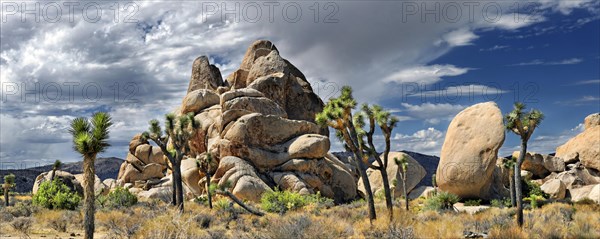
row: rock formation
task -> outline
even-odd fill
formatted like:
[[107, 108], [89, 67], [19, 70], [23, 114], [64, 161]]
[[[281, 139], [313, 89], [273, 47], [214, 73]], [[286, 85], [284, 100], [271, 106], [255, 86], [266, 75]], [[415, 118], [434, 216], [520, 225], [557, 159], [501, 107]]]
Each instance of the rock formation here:
[[[192, 74], [187, 93], [180, 107], [172, 111], [178, 115], [192, 112], [202, 127], [189, 143], [190, 151], [188, 157], [182, 161], [183, 181], [191, 193], [197, 196], [205, 192], [205, 175], [196, 168], [195, 157], [204, 157], [209, 151], [215, 160], [215, 165], [211, 169], [211, 183], [222, 185], [228, 184], [232, 193], [241, 199], [255, 201], [259, 200], [263, 192], [277, 188], [305, 194], [319, 193], [338, 202], [353, 200], [357, 195], [356, 179], [353, 169], [328, 152], [330, 145], [327, 129], [314, 124], [315, 114], [323, 110], [323, 102], [314, 92], [303, 74], [292, 64], [280, 56], [276, 47], [269, 41], [257, 41], [249, 47], [239, 68], [222, 81], [220, 71], [203, 56], [196, 59], [192, 67]], [[166, 165], [161, 163], [162, 155], [147, 154], [157, 148], [140, 141], [137, 135], [132, 141], [126, 161], [122, 166], [119, 178], [121, 183], [129, 183], [163, 177]], [[159, 195], [159, 193], [150, 193], [146, 192], [141, 195]]]
[[[386, 171], [387, 171], [390, 183], [390, 187], [394, 188], [392, 197], [397, 198], [404, 196], [404, 192], [402, 184], [402, 173], [401, 168], [392, 160], [396, 157], [398, 158], [407, 157], [408, 160], [406, 190], [410, 193], [425, 176], [427, 173], [424, 167], [420, 165], [417, 161], [407, 154], [400, 152], [389, 152], [389, 160]], [[383, 195], [383, 191], [384, 189], [381, 174], [378, 170], [370, 168], [366, 170], [372, 190], [375, 195], [379, 194]], [[359, 190], [364, 194], [366, 193], [361, 179], [359, 180], [358, 185]], [[391, 183], [396, 179], [397, 183], [395, 188]], [[374, 165], [379, 166], [377, 162], [374, 162]]]
[[566, 162], [573, 162], [579, 160], [585, 167], [600, 170], [600, 113], [592, 114], [586, 117], [584, 121], [585, 130], [584, 131], [556, 149], [556, 156], [562, 158]]
[[474, 105], [465, 109], [456, 115], [449, 125], [441, 152], [440, 162], [437, 169], [436, 177], [438, 186], [441, 190], [450, 192], [455, 194], [462, 198], [482, 198], [486, 199], [496, 197], [493, 193], [495, 190], [491, 188], [497, 155], [499, 149], [505, 140], [503, 118], [502, 113], [495, 103], [491, 102], [487, 102]]

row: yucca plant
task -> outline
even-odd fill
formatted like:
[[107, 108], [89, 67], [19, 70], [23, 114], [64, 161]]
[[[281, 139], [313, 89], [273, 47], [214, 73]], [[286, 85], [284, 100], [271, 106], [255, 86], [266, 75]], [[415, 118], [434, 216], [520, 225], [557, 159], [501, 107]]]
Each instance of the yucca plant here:
[[368, 210], [369, 218], [371, 222], [376, 218], [376, 213], [374, 203], [373, 193], [371, 189], [368, 177], [366, 173], [368, 160], [368, 156], [363, 153], [363, 145], [355, 127], [352, 112], [355, 108], [357, 104], [352, 95], [352, 90], [348, 85], [341, 88], [341, 95], [336, 98], [331, 98], [324, 107], [323, 111], [316, 115], [316, 122], [321, 126], [327, 126], [336, 130], [336, 135], [344, 145], [344, 147], [354, 155], [353, 160], [355, 165], [359, 171], [367, 195]]
[[409, 209], [409, 202], [407, 189], [406, 185], [407, 177], [408, 164], [408, 160], [406, 156], [403, 156], [403, 157], [399, 159], [395, 156], [394, 161], [402, 171], [401, 176], [403, 187], [405, 202], [405, 208], [407, 212]]
[[15, 186], [15, 175], [13, 174], [9, 174], [4, 176], [3, 190], [4, 194], [5, 206], [8, 207], [9, 205], [9, 190]]
[[[393, 220], [393, 209], [392, 196], [390, 188], [389, 178], [387, 172], [388, 160], [391, 144], [391, 134], [397, 123], [398, 119], [378, 105], [369, 106], [368, 104], [363, 104], [361, 108], [361, 112], [355, 115], [353, 120], [357, 131], [360, 150], [377, 161], [378, 165], [379, 166], [371, 165], [369, 167], [377, 170], [381, 173], [387, 210], [390, 222]], [[385, 143], [385, 148], [383, 154], [383, 161], [379, 156], [373, 142], [373, 137], [376, 125], [379, 125], [384, 137]], [[367, 119], [369, 123], [368, 129], [365, 129]]]
[[213, 208], [212, 201], [212, 192], [210, 181], [211, 175], [210, 175], [212, 159], [212, 155], [208, 151], [204, 157], [198, 156], [197, 155], [196, 161], [196, 165], [198, 169], [199, 169], [201, 173], [204, 173], [205, 177], [205, 188], [207, 193], [208, 201], [209, 208], [212, 209]]
[[93, 115], [89, 121], [83, 117], [75, 118], [71, 123], [69, 131], [73, 138], [73, 146], [75, 150], [83, 156], [84, 186], [84, 238], [88, 239], [92, 239], [94, 233], [95, 195], [94, 191], [95, 175], [95, 167], [94, 165], [97, 154], [105, 151], [110, 146], [108, 142], [109, 136], [109, 128], [113, 125], [110, 115], [104, 112], [98, 112]]
[[164, 134], [158, 120], [154, 119], [149, 122], [149, 131], [143, 132], [142, 137], [143, 140], [151, 140], [158, 145], [171, 164], [172, 175], [173, 179], [173, 199], [172, 203], [178, 207], [181, 213], [184, 209], [184, 204], [183, 187], [181, 169], [181, 162], [183, 159], [185, 154], [189, 152], [190, 148], [188, 143], [189, 139], [193, 136], [200, 127], [200, 123], [194, 119], [194, 114], [190, 112], [190, 113], [176, 117], [174, 114], [170, 113], [165, 116], [165, 125]]
[[544, 118], [543, 112], [534, 109], [529, 112], [523, 112], [526, 107], [523, 103], [518, 102], [514, 104], [514, 109], [505, 116], [505, 125], [507, 130], [512, 132], [519, 136], [521, 140], [521, 147], [519, 156], [514, 166], [514, 173], [515, 193], [517, 209], [517, 223], [521, 228], [523, 224], [523, 198], [521, 182], [521, 167], [527, 151], [527, 144], [531, 136], [535, 130], [541, 123]]
[[56, 171], [60, 169], [62, 166], [62, 162], [60, 160], [56, 160], [53, 164], [51, 173], [50, 177], [50, 181], [53, 181], [54, 180]]

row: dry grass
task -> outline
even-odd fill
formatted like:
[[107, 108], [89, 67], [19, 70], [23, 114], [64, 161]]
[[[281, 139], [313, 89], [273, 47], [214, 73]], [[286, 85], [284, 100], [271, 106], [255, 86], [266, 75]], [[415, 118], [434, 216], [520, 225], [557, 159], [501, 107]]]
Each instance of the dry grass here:
[[[378, 201], [376, 205], [378, 219], [370, 223], [367, 216], [366, 202], [360, 201], [328, 208], [314, 205], [282, 215], [269, 213], [261, 218], [247, 213], [239, 207], [224, 203], [211, 211], [207, 206], [192, 202], [186, 203], [185, 213], [180, 214], [169, 205], [155, 201], [144, 201], [133, 207], [115, 210], [99, 209], [96, 215], [96, 235], [100, 238], [262, 238], [456, 238], [463, 238], [466, 231], [488, 234], [489, 238], [600, 238], [600, 206], [593, 204], [574, 204], [554, 203], [545, 205], [541, 208], [525, 211], [525, 225], [520, 229], [515, 222], [515, 210], [508, 208], [494, 208], [472, 215], [465, 213], [427, 211], [421, 210], [424, 200], [418, 199], [411, 202], [411, 208], [408, 212], [396, 206], [394, 212], [394, 220], [390, 223], [383, 201]], [[0, 236], [9, 235], [16, 238], [28, 235], [32, 238], [53, 237], [79, 237], [83, 234], [81, 228], [82, 213], [78, 211], [64, 211], [40, 209], [25, 210], [16, 206], [12, 208], [0, 208]], [[20, 196], [15, 205], [27, 205], [29, 198]], [[258, 205], [250, 203], [251, 207], [258, 208]]]

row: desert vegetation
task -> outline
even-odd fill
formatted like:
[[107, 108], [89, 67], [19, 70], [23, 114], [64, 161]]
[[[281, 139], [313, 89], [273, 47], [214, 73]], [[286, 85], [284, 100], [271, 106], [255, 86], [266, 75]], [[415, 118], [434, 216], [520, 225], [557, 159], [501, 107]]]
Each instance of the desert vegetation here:
[[[96, 238], [279, 238], [284, 235], [294, 238], [420, 238], [424, 237], [447, 238], [461, 238], [470, 235], [486, 235], [490, 238], [595, 238], [600, 237], [600, 206], [592, 202], [567, 203], [549, 203], [534, 209], [525, 203], [523, 227], [519, 227], [516, 221], [516, 209], [499, 204], [479, 213], [456, 212], [448, 208], [456, 200], [455, 196], [441, 192], [434, 198], [420, 198], [410, 201], [410, 211], [403, 210], [400, 199], [392, 201], [396, 207], [394, 220], [390, 221], [388, 217], [380, 217], [369, 224], [367, 201], [361, 200], [335, 206], [331, 201], [315, 196], [305, 196], [285, 191], [279, 191], [264, 195], [260, 203], [246, 202], [251, 206], [266, 211], [265, 216], [256, 216], [239, 207], [221, 195], [216, 195], [214, 209], [210, 209], [205, 200], [198, 200], [187, 204], [185, 212], [181, 213], [177, 208], [159, 200], [143, 200], [136, 203], [125, 203], [119, 199], [109, 199], [116, 207], [101, 206], [97, 201], [98, 209], [96, 215]], [[33, 204], [30, 195], [14, 195], [14, 206], [1, 208], [0, 231], [5, 235], [11, 235], [15, 237], [80, 237], [84, 234], [82, 228], [83, 211], [81, 205], [75, 210], [49, 209]], [[375, 199], [375, 208], [380, 213], [386, 213], [385, 199]]]

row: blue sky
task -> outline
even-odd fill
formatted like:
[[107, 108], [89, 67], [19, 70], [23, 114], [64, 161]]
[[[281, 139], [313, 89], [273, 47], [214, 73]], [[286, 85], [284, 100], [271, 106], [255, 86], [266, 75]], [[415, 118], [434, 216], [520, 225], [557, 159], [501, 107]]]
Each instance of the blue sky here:
[[[529, 145], [532, 151], [548, 153], [581, 131], [584, 117], [600, 110], [600, 7], [596, 0], [540, 0], [525, 3], [514, 1], [399, 2], [389, 1], [310, 2], [282, 2], [273, 9], [273, 19], [269, 18], [266, 2], [212, 2], [172, 1], [132, 2], [129, 9], [120, 1], [121, 12], [117, 17], [109, 9], [118, 2], [85, 2], [104, 9], [98, 21], [90, 21], [96, 15], [84, 9], [84, 3], [75, 7], [71, 22], [64, 6], [61, 20], [51, 21], [43, 17], [37, 23], [30, 14], [22, 21], [19, 2], [3, 2], [0, 51], [0, 79], [2, 83], [2, 106], [0, 112], [0, 168], [17, 168], [49, 163], [57, 159], [68, 162], [80, 160], [71, 148], [69, 136], [66, 131], [69, 120], [100, 110], [111, 112], [115, 120], [111, 141], [113, 146], [101, 156], [125, 157], [128, 142], [133, 135], [146, 129], [149, 118], [159, 118], [179, 105], [186, 91], [194, 58], [206, 54], [220, 69], [224, 77], [238, 68], [247, 46], [259, 38], [273, 41], [284, 57], [296, 65], [307, 77], [316, 92], [325, 100], [344, 85], [353, 86], [358, 101], [380, 104], [402, 119], [394, 133], [393, 150], [409, 150], [439, 156], [449, 122], [456, 113], [472, 104], [494, 100], [505, 114], [517, 98], [544, 112], [547, 117]], [[508, 134], [499, 155], [505, 155], [515, 150], [518, 144], [516, 136]], [[38, 83], [38, 93], [24, 96], [24, 88], [31, 91]], [[333, 151], [341, 149], [339, 142], [332, 138]], [[234, 14], [223, 14], [223, 6], [234, 10]], [[257, 15], [247, 9], [260, 9], [260, 18], [253, 20]], [[297, 7], [303, 11], [300, 17], [292, 13]], [[436, 12], [428, 15], [425, 10], [435, 8], [439, 4]], [[462, 15], [453, 15], [452, 9], [460, 9]], [[469, 14], [467, 4], [477, 4]], [[69, 86], [74, 87], [73, 98], [69, 97]], [[48, 6], [48, 2], [40, 2], [40, 10]], [[61, 97], [56, 96], [56, 85], [61, 89]], [[35, 2], [27, 0], [28, 7], [35, 7]], [[209, 5], [218, 7], [209, 11]], [[314, 6], [320, 9], [317, 15]]]

